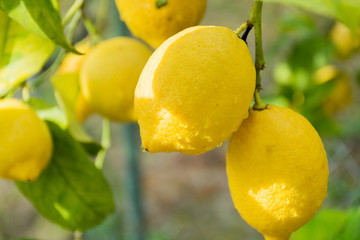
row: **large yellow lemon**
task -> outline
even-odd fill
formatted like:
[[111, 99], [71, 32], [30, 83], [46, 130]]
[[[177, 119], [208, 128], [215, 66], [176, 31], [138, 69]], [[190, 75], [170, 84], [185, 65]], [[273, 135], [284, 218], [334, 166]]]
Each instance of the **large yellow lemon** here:
[[134, 109], [134, 91], [140, 75], [143, 68], [152, 52], [143, 44], [139, 41], [128, 37], [118, 37], [102, 42], [94, 47], [85, 60], [81, 68], [80, 73], [81, 90], [87, 102], [94, 111], [113, 121], [122, 122], [129, 122], [136, 121], [136, 115]]
[[120, 16], [134, 35], [142, 39], [155, 48], [156, 48], [164, 41], [171, 36], [186, 28], [197, 25], [201, 20], [204, 14], [206, 7], [206, 0], [167, 0], [167, 4], [159, 8], [156, 6], [157, 0], [116, 0], [117, 5], [120, 13]]
[[50, 133], [46, 125], [36, 114], [31, 108], [20, 101], [15, 99], [7, 99], [3, 100], [0, 100], [0, 177], [8, 179], [26, 181], [35, 180], [50, 161], [53, 146]]
[[212, 26], [200, 26], [187, 29], [175, 35], [163, 43], [153, 54], [144, 68], [135, 92], [135, 107], [138, 117], [143, 147], [150, 152], [170, 152], [177, 151], [188, 154], [201, 154], [214, 148], [226, 140], [237, 130], [241, 123], [248, 115], [248, 110], [251, 103], [255, 85], [255, 70], [250, 53], [244, 41], [228, 28]]
[[227, 171], [230, 190], [235, 206], [243, 218], [252, 226], [264, 235], [266, 240], [288, 240], [291, 234], [310, 220], [320, 208], [327, 193], [328, 172], [328, 164], [326, 154], [321, 140], [315, 129], [304, 117], [288, 108], [281, 108], [269, 104], [267, 109], [261, 111], [251, 110], [249, 118], [245, 120], [239, 129], [230, 140], [227, 156]]

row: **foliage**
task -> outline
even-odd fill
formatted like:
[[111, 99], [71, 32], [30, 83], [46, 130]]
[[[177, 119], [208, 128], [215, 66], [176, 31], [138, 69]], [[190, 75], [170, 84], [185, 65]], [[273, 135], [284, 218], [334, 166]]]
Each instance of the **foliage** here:
[[346, 210], [336, 209], [324, 209], [318, 214], [305, 226], [298, 231], [292, 236], [291, 240], [304, 240], [308, 239], [327, 240], [334, 240], [338, 239], [355, 240], [360, 238], [360, 231], [359, 227], [360, 221], [360, 209], [356, 208], [350, 208]]
[[54, 45], [50, 40], [39, 37], [29, 32], [18, 23], [7, 16], [4, 12], [0, 10], [0, 96], [3, 96], [22, 82], [39, 71], [50, 56], [54, 49]]
[[82, 148], [66, 131], [61, 130], [55, 123], [47, 122], [52, 134], [54, 145], [54, 150], [52, 159], [50, 164], [37, 180], [33, 182], [17, 182], [18, 188], [34, 205], [46, 218], [70, 230], [78, 230], [82, 231], [95, 226], [101, 222], [106, 216], [114, 211], [114, 206], [112, 194], [110, 187], [103, 175], [88, 158], [85, 152]]
[[287, 5], [291, 5], [299, 7], [328, 17], [336, 19], [345, 23], [350, 28], [356, 33], [360, 20], [360, 2], [357, 0], [265, 0], [265, 1], [284, 4]]
[[[9, 97], [22, 95], [24, 101], [34, 109], [41, 118], [48, 121], [55, 147], [51, 163], [35, 182], [16, 182], [17, 187], [32, 203], [41, 214], [53, 222], [67, 229], [75, 231], [83, 231], [98, 225], [115, 210], [111, 188], [101, 170], [88, 158], [103, 152], [108, 147], [105, 139], [102, 146], [89, 136], [75, 117], [75, 102], [80, 90], [78, 75], [72, 73], [54, 74], [62, 60], [66, 51], [81, 54], [72, 45], [74, 33], [81, 17], [88, 33], [92, 38], [92, 42], [96, 43], [98, 39], [96, 28], [87, 17], [84, 10], [84, 1], [77, 0], [62, 19], [58, 0], [0, 0], [0, 99]], [[349, 70], [338, 65], [334, 45], [328, 37], [328, 32], [320, 32], [316, 21], [304, 14], [286, 17], [280, 27], [281, 33], [272, 48], [272, 54], [284, 51], [284, 59], [275, 67], [274, 78], [277, 84], [276, 90], [278, 97], [268, 98], [268, 103], [276, 103], [296, 109], [310, 120], [321, 134], [340, 136], [354, 132], [353, 125], [360, 129], [359, 123], [348, 124], [348, 129], [342, 129], [336, 117], [337, 112], [331, 112], [326, 108], [327, 100], [337, 98], [331, 93], [340, 88], [337, 82], [344, 76], [350, 75]], [[359, 239], [359, 209], [351, 208], [346, 211], [334, 209], [325, 209], [313, 219], [310, 223], [293, 235], [293, 239]], [[360, 20], [360, 1], [356, 0], [263, 0], [266, 2], [298, 7], [346, 24], [356, 37]], [[49, 79], [52, 74], [50, 93], [56, 96], [57, 104], [33, 96], [37, 87]], [[335, 73], [323, 81], [319, 81], [316, 77], [320, 69], [335, 66]], [[159, 9], [165, 9], [169, 2], [157, 0], [156, 4]], [[357, 81], [360, 85], [360, 69], [358, 69]], [[338, 102], [347, 103], [347, 99], [339, 98]], [[351, 94], [346, 92], [344, 95], [351, 98]], [[153, 239], [164, 239], [160, 236]]]

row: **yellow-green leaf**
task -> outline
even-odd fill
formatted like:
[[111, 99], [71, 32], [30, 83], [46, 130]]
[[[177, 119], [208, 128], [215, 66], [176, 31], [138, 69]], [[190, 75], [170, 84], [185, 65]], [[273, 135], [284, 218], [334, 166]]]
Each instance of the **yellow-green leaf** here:
[[17, 86], [31, 76], [39, 72], [46, 61], [54, 50], [55, 45], [50, 40], [39, 37], [33, 34], [28, 31], [15, 21], [8, 17], [5, 13], [0, 10], [0, 96], [7, 94], [7, 92]]
[[114, 211], [114, 203], [111, 189], [107, 181], [100, 170], [96, 168], [77, 141], [75, 141], [69, 133], [61, 129], [54, 123], [48, 122], [48, 126], [51, 132], [54, 145], [53, 155], [50, 163], [37, 180], [32, 182], [15, 182], [18, 188], [32, 203], [37, 210], [45, 217], [55, 223], [67, 229], [82, 231], [94, 227], [100, 223], [110, 214]]
[[58, 7], [58, 0], [51, 0], [53, 1], [45, 0], [10, 0], [0, 0], [0, 9], [1, 9], [8, 14], [8, 16], [20, 23], [21, 25], [34, 34], [44, 38], [47, 38], [63, 48], [71, 51], [77, 54], [79, 54], [71, 44], [67, 41], [62, 24], [61, 16]]
[[55, 75], [51, 78], [51, 81], [55, 90], [55, 95], [58, 103], [63, 110], [66, 114], [67, 120], [67, 126], [70, 132], [77, 140], [81, 142], [87, 151], [91, 154], [96, 153], [103, 148], [97, 143], [85, 132], [80, 124], [77, 120], [75, 114], [75, 107], [77, 98], [80, 92], [79, 83], [79, 76], [78, 72], [73, 72], [69, 73], [59, 73]]
[[356, 33], [358, 27], [360, 23], [360, 0], [263, 0], [266, 2], [270, 2], [279, 3], [287, 5], [291, 5], [305, 9], [316, 13], [322, 15], [341, 21], [345, 24]]

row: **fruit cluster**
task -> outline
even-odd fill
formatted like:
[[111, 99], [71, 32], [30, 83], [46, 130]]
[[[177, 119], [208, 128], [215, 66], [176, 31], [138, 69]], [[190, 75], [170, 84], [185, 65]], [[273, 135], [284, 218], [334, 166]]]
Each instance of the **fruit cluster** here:
[[[90, 113], [95, 112], [113, 121], [120, 122], [139, 121], [143, 149], [149, 152], [178, 152], [198, 155], [214, 149], [230, 138], [227, 156], [227, 170], [230, 190], [236, 207], [242, 217], [268, 239], [288, 239], [292, 233], [311, 219], [321, 206], [327, 192], [328, 166], [325, 150], [317, 132], [305, 118], [290, 109], [269, 105], [262, 109], [250, 109], [256, 85], [256, 71], [247, 44], [233, 31], [225, 27], [215, 26], [196, 26], [202, 18], [206, 7], [206, 0], [169, 0], [164, 4], [155, 4], [155, 0], [116, 0], [117, 5], [121, 16], [133, 34], [155, 48], [154, 52], [139, 40], [126, 37], [119, 37], [104, 41], [93, 47], [86, 43], [77, 47], [87, 55], [82, 56], [68, 55], [56, 74], [73, 73], [77, 75], [81, 91], [76, 104], [77, 118], [81, 123]], [[0, 101], [1, 136], [0, 143], [1, 177], [22, 180], [34, 180], [50, 160], [51, 140], [48, 130], [32, 110], [18, 101], [12, 99]]]

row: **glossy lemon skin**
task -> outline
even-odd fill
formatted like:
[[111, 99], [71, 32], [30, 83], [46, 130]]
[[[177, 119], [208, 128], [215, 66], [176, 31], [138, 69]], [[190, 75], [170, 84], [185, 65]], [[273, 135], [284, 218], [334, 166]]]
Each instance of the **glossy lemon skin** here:
[[51, 135], [46, 125], [36, 114], [30, 107], [18, 100], [13, 99], [0, 100], [0, 177], [3, 178], [12, 180], [29, 181], [36, 180], [40, 174], [45, 168], [49, 162], [51, 157], [53, 147]]
[[198, 0], [194, 1], [190, 0], [169, 0], [167, 5], [157, 9], [156, 0], [116, 0], [117, 6], [119, 10], [120, 16], [134, 35], [142, 39], [150, 45], [155, 48], [159, 47], [166, 39], [186, 28], [199, 24], [206, 10], [206, 0]]
[[153, 54], [144, 68], [135, 91], [135, 107], [138, 117], [143, 148], [150, 152], [178, 152], [198, 155], [215, 148], [229, 138], [238, 128], [243, 120], [247, 117], [255, 86], [255, 68], [246, 44], [228, 28], [212, 26], [199, 26], [186, 29], [165, 41]]
[[139, 41], [128, 37], [119, 37], [107, 40], [100, 43], [94, 47], [85, 60], [80, 71], [80, 77], [81, 89], [86, 101], [94, 111], [113, 121], [120, 122], [134, 122], [137, 118], [134, 109], [134, 94], [135, 88], [142, 70], [152, 52], [143, 44]]
[[239, 129], [230, 140], [227, 155], [227, 171], [230, 190], [236, 208], [242, 217], [253, 227], [263, 234], [267, 240], [273, 239], [288, 240], [291, 234], [310, 220], [320, 208], [327, 193], [328, 174], [329, 174], [327, 158], [321, 139], [314, 128], [304, 117], [290, 109], [277, 107], [269, 104], [267, 109], [260, 111], [252, 110], [248, 119], [245, 120]]

